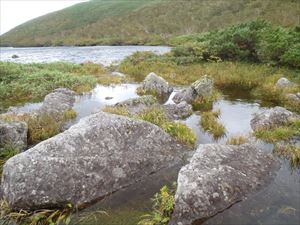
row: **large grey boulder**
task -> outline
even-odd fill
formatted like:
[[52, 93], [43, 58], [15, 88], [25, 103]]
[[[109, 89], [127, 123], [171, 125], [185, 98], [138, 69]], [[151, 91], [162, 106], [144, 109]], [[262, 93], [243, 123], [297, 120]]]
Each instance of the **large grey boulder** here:
[[27, 147], [27, 137], [28, 127], [26, 123], [22, 122], [7, 122], [0, 120], [0, 150], [6, 145], [12, 145], [21, 149]]
[[255, 114], [253, 119], [251, 121], [251, 128], [255, 131], [261, 129], [267, 129], [275, 125], [283, 125], [288, 122], [298, 117], [294, 114], [294, 113], [282, 107], [273, 107], [275, 108], [268, 109], [260, 113]]
[[45, 113], [49, 114], [56, 113], [62, 113], [65, 111], [72, 109], [73, 105], [75, 101], [75, 92], [65, 88], [60, 88], [56, 89], [45, 97], [42, 105], [40, 109], [40, 113]]
[[192, 87], [196, 92], [198, 96], [203, 96], [203, 97], [212, 95], [213, 87], [213, 80], [211, 79], [206, 75], [200, 79], [196, 81], [192, 84]]
[[2, 180], [3, 194], [12, 208], [19, 209], [29, 209], [59, 207], [71, 203], [78, 206], [101, 198], [111, 193], [142, 179], [152, 173], [181, 161], [186, 147], [178, 143], [160, 128], [150, 123], [125, 117], [99, 112], [83, 119], [68, 130], [39, 144], [23, 153], [15, 156], [8, 160], [4, 166]]
[[182, 102], [178, 104], [173, 104], [163, 105], [163, 109], [165, 110], [167, 117], [171, 120], [177, 120], [184, 119], [192, 115], [193, 112], [192, 107], [191, 105], [186, 102]]
[[167, 99], [173, 91], [173, 87], [170, 86], [166, 80], [152, 72], [153, 73], [148, 74], [145, 79], [142, 83], [141, 88], [147, 92], [154, 93], [155, 93], [159, 96], [165, 98], [163, 99]]
[[189, 88], [186, 88], [176, 93], [172, 100], [177, 104], [183, 101], [188, 102], [186, 103], [192, 104], [196, 97], [197, 97], [197, 93], [196, 92], [192, 87], [187, 87]]
[[266, 154], [250, 145], [233, 146], [229, 145], [208, 144], [206, 145], [200, 145], [191, 160], [189, 164], [185, 166], [180, 170], [178, 180], [178, 185], [175, 197], [175, 209], [170, 224], [173, 225], [189, 225], [196, 221], [212, 216], [224, 210], [237, 202], [242, 200], [250, 193], [257, 190], [269, 181], [277, 167], [277, 162], [271, 154]]
[[284, 88], [293, 86], [293, 83], [286, 78], [284, 77], [281, 78], [277, 81], [276, 86], [278, 88]]

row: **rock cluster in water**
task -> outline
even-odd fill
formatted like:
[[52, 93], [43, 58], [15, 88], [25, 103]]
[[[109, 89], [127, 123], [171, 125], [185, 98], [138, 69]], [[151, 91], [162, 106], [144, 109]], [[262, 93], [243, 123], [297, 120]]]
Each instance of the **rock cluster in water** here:
[[64, 88], [56, 89], [45, 97], [41, 107], [37, 110], [30, 113], [22, 112], [18, 111], [18, 108], [14, 107], [10, 108], [7, 113], [1, 115], [0, 122], [0, 147], [8, 144], [18, 148], [23, 149], [27, 147], [27, 135], [28, 127], [25, 122], [10, 122], [3, 119], [1, 121], [1, 118], [8, 118], [37, 117], [40, 115], [48, 114], [49, 115], [56, 114], [60, 114], [68, 110], [72, 109], [73, 105], [75, 101], [75, 93], [68, 89]]

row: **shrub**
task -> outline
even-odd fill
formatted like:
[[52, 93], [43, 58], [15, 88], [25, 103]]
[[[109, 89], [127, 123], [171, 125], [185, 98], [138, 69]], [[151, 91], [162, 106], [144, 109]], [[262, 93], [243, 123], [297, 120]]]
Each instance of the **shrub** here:
[[[281, 64], [286, 65], [291, 67], [300, 68], [300, 43], [299, 43], [290, 47], [280, 58], [280, 60]], [[300, 37], [300, 33], [299, 31], [299, 35]]]

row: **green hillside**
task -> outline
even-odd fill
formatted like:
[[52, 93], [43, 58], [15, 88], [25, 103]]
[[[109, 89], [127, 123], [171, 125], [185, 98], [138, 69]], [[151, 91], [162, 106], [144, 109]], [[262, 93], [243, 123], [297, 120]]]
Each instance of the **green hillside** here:
[[299, 0], [205, 0], [93, 0], [88, 2], [82, 3], [57, 12], [40, 17], [17, 27], [1, 36], [1, 46], [39, 46], [62, 45], [95, 45], [108, 44], [112, 45], [129, 44], [159, 44], [168, 43], [169, 38], [175, 36], [203, 32], [225, 27], [259, 18], [267, 20], [276, 25], [289, 26], [298, 26], [300, 23], [300, 5]]

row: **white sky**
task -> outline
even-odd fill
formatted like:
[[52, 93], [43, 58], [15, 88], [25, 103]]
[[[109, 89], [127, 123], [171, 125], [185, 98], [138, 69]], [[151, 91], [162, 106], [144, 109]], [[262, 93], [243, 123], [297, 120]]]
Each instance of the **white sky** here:
[[83, 2], [88, 0], [0, 0], [0, 34], [5, 33], [11, 29], [23, 23], [32, 19], [48, 13], [56, 11], [78, 3]]

